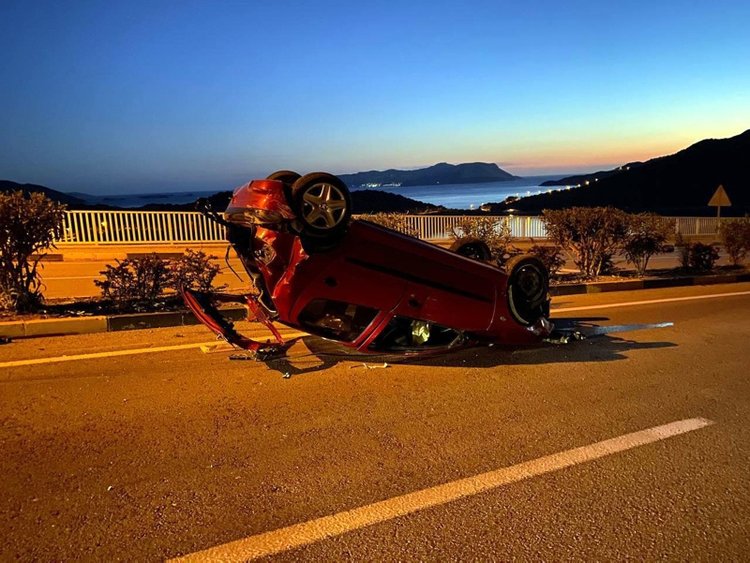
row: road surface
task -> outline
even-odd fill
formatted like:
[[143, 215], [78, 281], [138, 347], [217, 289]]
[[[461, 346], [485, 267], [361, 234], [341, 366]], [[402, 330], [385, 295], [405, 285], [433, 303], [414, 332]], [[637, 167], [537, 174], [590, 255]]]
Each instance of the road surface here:
[[740, 560], [750, 551], [750, 382], [749, 378], [750, 283], [562, 297], [555, 299], [553, 317], [582, 320], [599, 326], [674, 321], [674, 327], [609, 335], [572, 344], [511, 351], [499, 347], [467, 350], [438, 358], [404, 363], [348, 356], [319, 339], [305, 338], [292, 348], [290, 360], [265, 364], [233, 359], [201, 326], [26, 340], [0, 346], [1, 560], [152, 560], [194, 555], [228, 560], [267, 556], [281, 561], [358, 559], [373, 560], [641, 559]]

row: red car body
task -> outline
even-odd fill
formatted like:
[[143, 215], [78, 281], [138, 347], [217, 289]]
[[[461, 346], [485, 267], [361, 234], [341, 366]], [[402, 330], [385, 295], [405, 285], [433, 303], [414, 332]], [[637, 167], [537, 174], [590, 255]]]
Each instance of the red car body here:
[[[275, 321], [368, 353], [398, 352], [411, 353], [442, 350], [472, 343], [489, 342], [511, 345], [533, 344], [548, 336], [553, 327], [548, 320], [549, 302], [546, 271], [539, 275], [539, 264], [531, 257], [516, 263], [516, 271], [508, 271], [366, 221], [349, 219], [330, 237], [307, 233], [297, 220], [306, 210], [294, 207], [294, 197], [289, 185], [279, 180], [257, 180], [237, 189], [223, 217], [229, 240], [256, 286], [256, 292], [240, 296], [207, 295], [184, 289], [184, 298], [197, 317], [215, 332], [235, 345], [256, 351], [265, 346], [236, 334], [232, 325], [220, 317], [213, 301], [243, 301], [276, 335], [278, 348], [284, 344], [271, 322]], [[524, 278], [516, 279], [530, 263], [534, 267], [533, 280], [534, 306], [525, 308], [518, 296]]]

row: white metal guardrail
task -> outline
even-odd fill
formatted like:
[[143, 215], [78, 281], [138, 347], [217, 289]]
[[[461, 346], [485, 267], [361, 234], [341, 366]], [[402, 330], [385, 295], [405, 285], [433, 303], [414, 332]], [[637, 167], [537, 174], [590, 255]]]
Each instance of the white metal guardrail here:
[[[63, 237], [56, 242], [66, 244], [162, 244], [196, 242], [217, 242], [225, 240], [224, 228], [197, 212], [121, 211], [86, 211], [66, 211]], [[406, 223], [424, 240], [436, 240], [450, 238], [452, 228], [475, 216], [430, 215], [405, 215]], [[490, 216], [500, 221], [504, 221], [510, 226], [512, 237], [546, 239], [546, 231], [539, 216]], [[685, 235], [712, 235], [718, 232], [719, 219], [711, 217], [675, 217], [675, 232]]]
[[85, 211], [67, 211], [64, 223], [64, 234], [58, 243], [101, 244], [160, 243], [225, 241], [224, 228], [197, 212], [122, 211]]

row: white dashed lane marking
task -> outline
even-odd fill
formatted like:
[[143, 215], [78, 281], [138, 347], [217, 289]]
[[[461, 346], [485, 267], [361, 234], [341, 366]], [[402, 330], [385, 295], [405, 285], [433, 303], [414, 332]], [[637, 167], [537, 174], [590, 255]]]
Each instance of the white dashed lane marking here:
[[243, 561], [273, 555], [346, 533], [461, 499], [471, 497], [516, 482], [577, 465], [697, 430], [713, 424], [709, 419], [692, 418], [654, 427], [539, 458], [526, 462], [395, 497], [368, 505], [237, 540], [179, 558], [174, 561]]

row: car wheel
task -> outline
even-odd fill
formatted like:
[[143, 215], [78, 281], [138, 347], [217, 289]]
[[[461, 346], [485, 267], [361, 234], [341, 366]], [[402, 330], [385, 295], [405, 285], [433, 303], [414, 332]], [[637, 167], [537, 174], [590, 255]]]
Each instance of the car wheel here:
[[479, 239], [471, 237], [463, 237], [455, 241], [450, 248], [450, 250], [462, 256], [478, 261], [486, 262], [491, 260], [492, 256], [491, 250], [485, 242]]
[[520, 255], [512, 258], [505, 264], [505, 269], [508, 274], [508, 301], [510, 312], [517, 321], [524, 325], [530, 325], [534, 323], [541, 317], [547, 317], [549, 313], [549, 275], [545, 266], [537, 257], [528, 255]]
[[347, 227], [351, 214], [351, 198], [347, 186], [337, 177], [327, 173], [318, 173], [308, 174], [298, 179], [292, 186], [292, 198], [293, 206], [301, 226], [301, 234], [313, 237], [330, 238], [343, 232]]
[[287, 170], [279, 170], [269, 175], [266, 179], [271, 180], [278, 180], [289, 186], [293, 185], [301, 176], [301, 175], [293, 171]]

